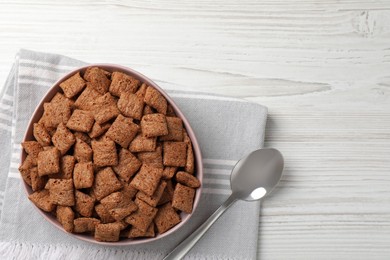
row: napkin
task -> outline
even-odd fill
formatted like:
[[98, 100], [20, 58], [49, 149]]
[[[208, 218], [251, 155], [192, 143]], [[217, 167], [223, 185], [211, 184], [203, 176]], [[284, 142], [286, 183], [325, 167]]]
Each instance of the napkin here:
[[[26, 196], [18, 170], [21, 148], [20, 144], [33, 111], [53, 83], [64, 74], [86, 63], [60, 55], [21, 50], [20, 49], [0, 97], [0, 211], [0, 259], [16, 258], [25, 259], [161, 259], [208, 218], [227, 198], [231, 192], [229, 179], [231, 170], [238, 160], [253, 150], [260, 148], [263, 144], [267, 112], [267, 108], [258, 104], [238, 99], [195, 92], [188, 92], [177, 90], [166, 90], [187, 117], [198, 139], [204, 160], [204, 172], [203, 191], [199, 205], [190, 220], [176, 232], [160, 240], [143, 245], [117, 247], [96, 245], [81, 241], [59, 230], [46, 221], [36, 210]], [[247, 202], [239, 201], [230, 208], [212, 227], [184, 259], [256, 259], [260, 202]]]

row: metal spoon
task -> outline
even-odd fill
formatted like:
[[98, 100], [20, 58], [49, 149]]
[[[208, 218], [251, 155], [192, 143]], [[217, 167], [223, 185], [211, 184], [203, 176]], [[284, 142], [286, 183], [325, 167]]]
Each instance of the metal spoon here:
[[231, 184], [232, 193], [228, 199], [195, 231], [183, 241], [170, 253], [163, 260], [178, 259], [183, 258], [215, 222], [232, 204], [238, 200], [253, 201], [259, 200], [270, 193], [280, 180], [283, 172], [284, 162], [282, 155], [278, 150], [270, 148], [256, 150], [237, 162], [232, 171], [230, 180]]

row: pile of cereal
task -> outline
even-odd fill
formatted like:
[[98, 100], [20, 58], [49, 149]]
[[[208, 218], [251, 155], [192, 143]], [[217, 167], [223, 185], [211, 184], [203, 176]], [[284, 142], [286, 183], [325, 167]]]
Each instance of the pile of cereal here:
[[160, 92], [132, 77], [120, 72], [111, 73], [97, 67], [88, 67], [83, 76], [78, 72], [60, 84], [63, 93], [57, 93], [49, 103], [45, 103], [43, 117], [32, 127], [35, 140], [22, 142], [22, 145], [27, 155], [19, 169], [24, 180], [34, 191], [28, 198], [38, 207], [44, 211], [53, 213], [67, 232], [94, 234], [95, 240], [112, 242], [124, 238], [153, 237], [170, 229], [181, 221], [180, 212], [191, 213], [196, 189], [200, 186], [200, 182], [194, 175], [194, 155], [191, 142], [180, 118], [176, 116], [172, 108]]

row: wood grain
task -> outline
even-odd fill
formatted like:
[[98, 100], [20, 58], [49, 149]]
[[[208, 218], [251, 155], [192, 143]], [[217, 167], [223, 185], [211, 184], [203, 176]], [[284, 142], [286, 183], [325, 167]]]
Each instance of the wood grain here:
[[247, 1], [149, 1], [50, 1], [46, 0], [20, 1], [0, 1], [0, 85], [4, 82], [16, 52], [21, 48], [60, 53], [91, 62], [109, 62], [127, 65], [149, 76], [164, 88], [195, 90], [239, 97], [269, 106], [269, 119], [267, 125], [266, 146], [279, 148], [286, 157], [286, 170], [280, 186], [263, 204], [260, 224], [258, 258], [263, 259], [390, 259], [390, 13], [390, 1], [337, 0]]

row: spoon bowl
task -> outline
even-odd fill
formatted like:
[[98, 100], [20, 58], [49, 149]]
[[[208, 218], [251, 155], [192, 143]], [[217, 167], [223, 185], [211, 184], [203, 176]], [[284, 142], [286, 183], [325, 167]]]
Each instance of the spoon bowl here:
[[196, 230], [188, 237], [183, 241], [170, 253], [163, 260], [173, 259], [179, 259], [183, 258], [215, 222], [232, 204], [238, 200], [253, 201], [260, 200], [271, 192], [278, 183], [282, 176], [284, 166], [284, 162], [282, 154], [278, 150], [271, 148], [255, 150], [239, 161], [234, 167], [231, 174], [231, 185], [232, 193], [228, 199]]

